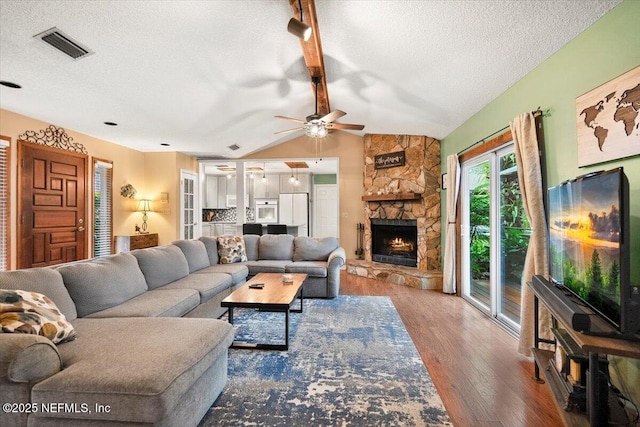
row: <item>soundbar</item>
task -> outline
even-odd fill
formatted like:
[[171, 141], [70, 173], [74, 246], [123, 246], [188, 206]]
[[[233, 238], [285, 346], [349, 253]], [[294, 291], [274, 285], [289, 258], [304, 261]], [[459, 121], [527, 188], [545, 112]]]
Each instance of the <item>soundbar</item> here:
[[581, 332], [588, 332], [590, 329], [590, 315], [582, 311], [581, 307], [570, 299], [565, 293], [542, 276], [534, 274], [532, 282], [532, 288], [537, 295], [542, 299], [555, 317], [559, 317], [566, 324], [571, 326], [573, 330]]

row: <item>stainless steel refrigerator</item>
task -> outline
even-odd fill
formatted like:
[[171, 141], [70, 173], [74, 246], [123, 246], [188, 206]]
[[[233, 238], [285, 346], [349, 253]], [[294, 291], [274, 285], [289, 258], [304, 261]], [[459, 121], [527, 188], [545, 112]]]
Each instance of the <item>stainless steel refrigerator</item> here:
[[309, 193], [282, 193], [279, 195], [278, 214], [280, 224], [285, 224], [289, 226], [298, 226], [298, 236], [309, 236]]

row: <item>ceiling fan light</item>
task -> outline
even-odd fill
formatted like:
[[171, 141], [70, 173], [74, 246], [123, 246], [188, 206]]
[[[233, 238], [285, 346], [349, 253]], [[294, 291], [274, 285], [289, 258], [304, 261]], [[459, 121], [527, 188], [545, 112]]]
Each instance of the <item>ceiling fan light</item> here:
[[312, 29], [301, 21], [295, 18], [291, 18], [288, 24], [287, 28], [288, 32], [292, 34], [305, 41], [308, 41], [311, 35]]
[[317, 134], [318, 137], [324, 137], [326, 136], [328, 131], [327, 130], [326, 126], [323, 125], [319, 127]]

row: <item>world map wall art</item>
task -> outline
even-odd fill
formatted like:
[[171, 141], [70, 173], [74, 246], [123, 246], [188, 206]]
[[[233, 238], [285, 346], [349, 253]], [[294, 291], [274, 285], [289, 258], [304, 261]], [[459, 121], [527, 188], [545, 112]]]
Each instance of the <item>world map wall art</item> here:
[[576, 98], [578, 158], [578, 166], [582, 167], [640, 154], [640, 65], [618, 77]]

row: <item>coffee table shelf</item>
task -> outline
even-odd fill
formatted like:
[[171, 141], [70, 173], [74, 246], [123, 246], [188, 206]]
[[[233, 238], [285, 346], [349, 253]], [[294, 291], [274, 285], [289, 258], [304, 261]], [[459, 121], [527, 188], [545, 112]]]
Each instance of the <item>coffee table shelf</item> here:
[[[283, 283], [281, 273], [259, 273], [223, 300], [220, 306], [228, 308], [228, 315], [229, 323], [233, 325], [233, 308], [253, 308], [268, 312], [285, 312], [285, 344], [233, 342], [231, 348], [244, 348], [274, 350], [288, 350], [289, 344], [289, 312], [302, 313], [304, 300], [302, 286], [307, 277], [307, 274], [292, 274], [293, 282]], [[300, 299], [300, 309], [291, 308], [298, 294]], [[253, 289], [248, 286], [260, 283], [265, 286], [260, 289]]]

